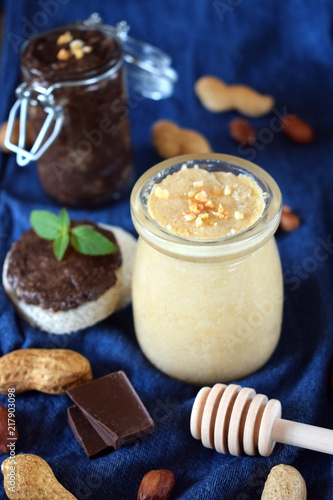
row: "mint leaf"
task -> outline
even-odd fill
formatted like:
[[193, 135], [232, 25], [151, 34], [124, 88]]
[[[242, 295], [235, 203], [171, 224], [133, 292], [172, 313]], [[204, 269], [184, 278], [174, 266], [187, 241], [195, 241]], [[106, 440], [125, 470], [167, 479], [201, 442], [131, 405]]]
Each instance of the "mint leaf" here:
[[37, 235], [44, 239], [50, 240], [54, 240], [58, 235], [60, 231], [61, 227], [59, 219], [56, 215], [47, 211], [39, 210], [33, 210], [30, 215], [30, 222]]
[[69, 215], [66, 209], [64, 208], [62, 208], [58, 216], [61, 227], [62, 228], [68, 230], [69, 230], [70, 226], [70, 220]]
[[53, 243], [53, 250], [57, 260], [61, 261], [65, 253], [69, 243], [70, 238], [69, 235], [68, 231], [64, 231], [60, 232], [54, 240]]
[[83, 254], [90, 255], [104, 255], [112, 253], [116, 251], [117, 247], [103, 235], [97, 231], [91, 226], [86, 225], [78, 226], [71, 230], [71, 243], [75, 249], [77, 251]]

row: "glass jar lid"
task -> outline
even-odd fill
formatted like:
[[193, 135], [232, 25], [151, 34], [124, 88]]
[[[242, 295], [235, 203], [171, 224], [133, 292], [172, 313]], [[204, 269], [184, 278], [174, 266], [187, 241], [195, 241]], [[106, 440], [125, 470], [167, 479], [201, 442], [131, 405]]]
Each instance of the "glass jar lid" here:
[[128, 35], [130, 28], [126, 21], [122, 21], [117, 24], [115, 28], [107, 25], [101, 24], [102, 20], [98, 14], [94, 12], [84, 24], [88, 26], [98, 25], [102, 27], [106, 30], [112, 31], [121, 41], [123, 49], [123, 58], [126, 65], [126, 71], [129, 89], [134, 89], [138, 93], [145, 97], [155, 100], [167, 98], [173, 94], [174, 85], [178, 79], [178, 74], [171, 66], [172, 60], [169, 56], [158, 48], [148, 43], [133, 38]]

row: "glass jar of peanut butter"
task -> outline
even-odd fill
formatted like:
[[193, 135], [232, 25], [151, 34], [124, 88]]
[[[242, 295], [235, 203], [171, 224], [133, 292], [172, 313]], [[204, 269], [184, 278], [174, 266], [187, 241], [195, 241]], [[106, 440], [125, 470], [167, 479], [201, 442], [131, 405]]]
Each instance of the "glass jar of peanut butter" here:
[[156, 367], [170, 376], [185, 382], [200, 385], [232, 381], [246, 376], [257, 370], [269, 359], [279, 340], [282, 318], [283, 289], [280, 259], [274, 236], [280, 220], [281, 208], [281, 193], [276, 183], [269, 174], [259, 167], [245, 160], [221, 154], [199, 154], [181, 156], [164, 161], [147, 171], [137, 182], [132, 191], [131, 202], [132, 218], [139, 237], [133, 280], [133, 305], [136, 335], [143, 352]]

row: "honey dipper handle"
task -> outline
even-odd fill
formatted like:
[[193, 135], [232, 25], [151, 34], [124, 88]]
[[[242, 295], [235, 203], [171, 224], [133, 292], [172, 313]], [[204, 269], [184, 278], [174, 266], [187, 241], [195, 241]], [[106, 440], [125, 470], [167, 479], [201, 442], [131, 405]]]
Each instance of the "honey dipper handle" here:
[[333, 454], [333, 430], [322, 428], [278, 418], [274, 422], [272, 429], [272, 439], [277, 442], [296, 446], [315, 451], [331, 454]]

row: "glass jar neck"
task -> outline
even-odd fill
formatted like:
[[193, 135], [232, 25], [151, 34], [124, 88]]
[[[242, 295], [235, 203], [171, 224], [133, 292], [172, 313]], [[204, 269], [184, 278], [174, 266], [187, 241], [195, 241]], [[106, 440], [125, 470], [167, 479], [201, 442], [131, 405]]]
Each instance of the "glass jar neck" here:
[[[147, 171], [137, 182], [133, 189], [131, 199], [131, 212], [134, 225], [138, 233], [146, 242], [157, 250], [169, 255], [188, 260], [210, 261], [214, 260], [242, 258], [263, 246], [275, 233], [280, 220], [282, 203], [280, 190], [272, 177], [265, 171], [253, 163], [233, 156], [218, 154], [197, 154], [180, 156], [162, 162]], [[219, 171], [230, 172], [236, 175], [243, 174], [250, 176], [261, 188], [265, 204], [263, 212], [259, 219], [251, 226], [237, 233], [212, 240], [192, 238], [186, 238], [175, 235], [160, 226], [151, 216], [148, 210], [147, 204], [149, 196], [155, 184], [160, 182], [167, 176], [185, 167], [190, 168], [197, 166], [213, 172]]]

